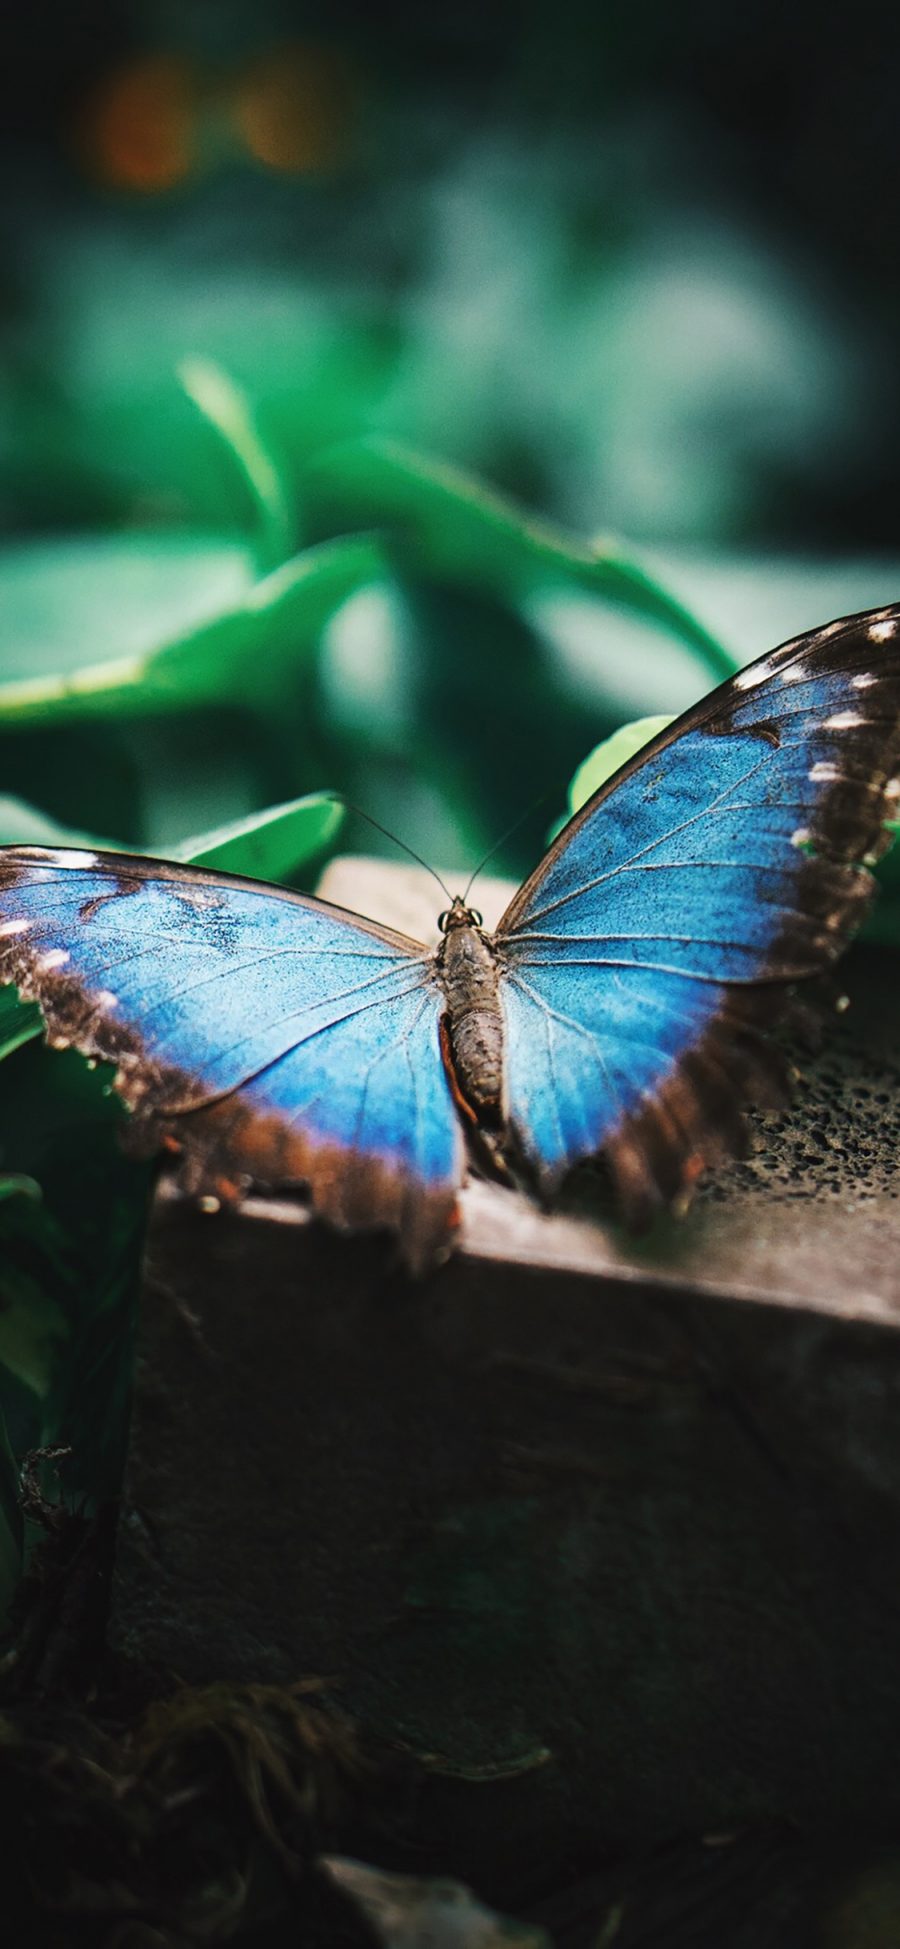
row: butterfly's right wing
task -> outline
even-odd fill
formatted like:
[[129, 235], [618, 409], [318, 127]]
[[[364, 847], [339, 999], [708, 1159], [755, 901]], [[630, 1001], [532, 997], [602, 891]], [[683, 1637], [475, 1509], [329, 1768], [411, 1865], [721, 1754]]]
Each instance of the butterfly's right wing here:
[[836, 622], [783, 645], [713, 692], [609, 779], [564, 829], [500, 922], [496, 939], [504, 970], [509, 1121], [515, 1143], [547, 1190], [581, 1157], [604, 1152], [624, 1200], [636, 1214], [683, 1199], [705, 1164], [741, 1142], [740, 1103], [769, 1099], [780, 1065], [764, 1034], [791, 1007], [794, 988], [828, 969], [855, 933], [875, 889], [865, 861], [886, 849], [885, 821], [897, 813], [900, 780], [900, 605]]
[[189, 1189], [229, 1196], [253, 1183], [305, 1185], [315, 1208], [339, 1227], [394, 1227], [410, 1264], [419, 1267], [438, 1254], [454, 1221], [456, 1192], [464, 1174], [464, 1143], [440, 1053], [439, 1026], [444, 1002], [431, 953], [402, 937], [314, 899], [218, 873], [129, 856], [60, 849], [0, 848], [0, 976], [41, 1005], [50, 1041], [117, 1064], [116, 1087], [132, 1111], [134, 1135], [148, 1152], [161, 1144], [180, 1151], [182, 1180]]

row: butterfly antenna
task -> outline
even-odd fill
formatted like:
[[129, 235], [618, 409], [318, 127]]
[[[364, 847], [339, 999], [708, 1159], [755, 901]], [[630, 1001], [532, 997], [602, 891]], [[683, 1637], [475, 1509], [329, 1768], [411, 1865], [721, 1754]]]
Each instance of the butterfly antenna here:
[[448, 900], [453, 903], [453, 896], [436, 870], [426, 861], [406, 842], [368, 813], [338, 793], [327, 794], [335, 802], [344, 806], [346, 810], [365, 821], [394, 844], [403, 850], [420, 866], [434, 878]]
[[462, 898], [465, 905], [468, 901], [469, 894], [475, 881], [493, 857], [520, 828], [538, 807], [550, 797], [552, 788], [548, 788], [536, 797], [516, 818], [507, 830], [502, 833], [482, 859], [471, 875]]

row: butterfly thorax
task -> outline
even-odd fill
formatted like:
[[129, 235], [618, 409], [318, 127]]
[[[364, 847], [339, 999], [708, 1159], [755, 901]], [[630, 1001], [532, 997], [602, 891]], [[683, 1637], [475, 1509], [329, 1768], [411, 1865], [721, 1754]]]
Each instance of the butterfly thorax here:
[[442, 920], [443, 939], [438, 950], [437, 963], [446, 1003], [443, 1038], [444, 1058], [458, 1097], [480, 1124], [496, 1127], [503, 1120], [503, 1057], [504, 1021], [499, 993], [499, 972], [495, 948], [481, 926], [479, 916], [458, 898]]

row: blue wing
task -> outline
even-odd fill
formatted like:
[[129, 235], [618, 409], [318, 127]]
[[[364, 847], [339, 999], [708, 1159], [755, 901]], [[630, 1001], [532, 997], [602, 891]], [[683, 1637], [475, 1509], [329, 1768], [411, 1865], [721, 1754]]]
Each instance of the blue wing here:
[[639, 1212], [684, 1195], [706, 1162], [741, 1140], [740, 1101], [776, 1082], [772, 1053], [757, 1031], [783, 1014], [794, 985], [826, 969], [851, 938], [872, 895], [873, 878], [860, 861], [884, 849], [883, 820], [898, 809], [900, 758], [900, 610], [899, 606], [840, 621], [784, 645], [720, 687], [608, 781], [567, 826], [506, 913], [496, 936], [505, 970], [508, 1108], [513, 1140], [547, 1189], [578, 1159], [604, 1150], [627, 1204]]
[[214, 873], [110, 853], [0, 848], [0, 975], [42, 1006], [50, 1041], [117, 1064], [116, 1087], [133, 1112], [133, 1129], [148, 1151], [163, 1142], [182, 1153], [182, 1179], [190, 1190], [229, 1195], [248, 1182], [304, 1184], [316, 1209], [341, 1226], [392, 1225], [411, 1263], [424, 1264], [446, 1237], [463, 1171], [463, 1141], [438, 1046], [442, 997], [431, 954], [404, 938], [307, 897]]

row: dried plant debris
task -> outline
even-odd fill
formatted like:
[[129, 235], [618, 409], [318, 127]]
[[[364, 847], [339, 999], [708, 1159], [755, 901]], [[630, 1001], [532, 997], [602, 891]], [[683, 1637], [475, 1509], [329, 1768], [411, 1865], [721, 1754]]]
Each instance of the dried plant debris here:
[[55, 1706], [14, 1706], [0, 1717], [0, 1819], [5, 1845], [4, 1914], [29, 1918], [15, 1944], [98, 1949], [180, 1949], [227, 1941], [284, 1912], [297, 1885], [353, 1805], [364, 1784], [365, 1769], [347, 1725], [310, 1680], [285, 1687], [216, 1685], [200, 1690], [184, 1688], [151, 1706], [136, 1724], [117, 1731]]

